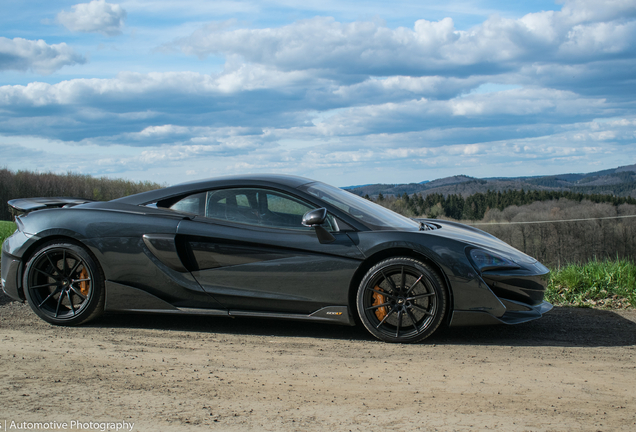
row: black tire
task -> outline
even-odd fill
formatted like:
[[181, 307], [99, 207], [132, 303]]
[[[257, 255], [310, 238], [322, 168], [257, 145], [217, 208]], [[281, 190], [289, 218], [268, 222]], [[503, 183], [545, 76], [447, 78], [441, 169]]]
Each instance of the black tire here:
[[445, 315], [447, 299], [447, 295], [443, 281], [437, 273], [426, 264], [411, 258], [402, 257], [383, 260], [370, 269], [362, 280], [357, 293], [357, 306], [358, 314], [365, 328], [374, 336], [383, 341], [395, 343], [413, 343], [421, 341], [430, 336], [440, 325]]
[[35, 252], [26, 265], [24, 273], [23, 282], [25, 296], [30, 306], [36, 314], [46, 321], [52, 324], [69, 326], [82, 324], [97, 317], [103, 312], [105, 295], [104, 280], [102, 270], [90, 253], [78, 244], [67, 242], [54, 241], [43, 245]]

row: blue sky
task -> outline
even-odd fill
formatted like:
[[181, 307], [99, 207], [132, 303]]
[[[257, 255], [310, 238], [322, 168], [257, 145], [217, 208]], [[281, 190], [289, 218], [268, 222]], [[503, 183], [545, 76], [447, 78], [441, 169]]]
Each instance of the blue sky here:
[[537, 175], [593, 171], [636, 163], [636, 0], [586, 0], [506, 2], [502, 1], [447, 1], [442, 5], [419, 1], [207, 1], [25, 1], [3, 3], [0, 27], [0, 166], [15, 170], [68, 172], [151, 181], [169, 184], [227, 174], [271, 172], [301, 175], [338, 185], [417, 182], [460, 174], [478, 177]]

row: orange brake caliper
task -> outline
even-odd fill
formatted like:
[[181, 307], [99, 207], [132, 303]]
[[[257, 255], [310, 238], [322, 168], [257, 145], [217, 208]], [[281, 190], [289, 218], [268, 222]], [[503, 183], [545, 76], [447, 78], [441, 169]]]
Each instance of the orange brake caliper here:
[[[84, 296], [88, 296], [89, 290], [89, 282], [84, 280], [84, 281], [79, 282], [79, 285], [80, 291]], [[80, 279], [88, 279], [88, 273], [87, 271], [84, 267], [80, 273]]]
[[[372, 306], [377, 306], [385, 303], [385, 296], [377, 292], [373, 292], [373, 296], [374, 302], [373, 300]], [[376, 317], [380, 320], [384, 319], [387, 313], [387, 307], [383, 306], [375, 310]], [[376, 285], [375, 290], [378, 291], [384, 291]]]

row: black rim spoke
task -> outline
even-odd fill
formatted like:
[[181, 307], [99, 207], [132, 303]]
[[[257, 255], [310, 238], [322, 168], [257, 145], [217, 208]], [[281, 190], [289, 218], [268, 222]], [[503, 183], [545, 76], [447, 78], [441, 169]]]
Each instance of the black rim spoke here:
[[405, 288], [405, 277], [404, 266], [402, 266], [401, 269], [401, 291], [404, 292]]
[[364, 310], [374, 310], [382, 307], [386, 307], [391, 305], [390, 301], [382, 304], [369, 307], [368, 307]]
[[45, 272], [46, 271], [40, 270], [42, 269], [35, 268], [35, 270], [39, 272], [52, 279], [57, 280], [59, 279], [55, 277], [55, 276]]
[[85, 279], [76, 279], [71, 282], [76, 283], [82, 282], [91, 281], [90, 277]]
[[427, 294], [422, 294], [407, 298], [406, 300], [409, 301], [417, 300], [417, 299], [429, 297], [435, 296], [435, 293], [425, 293]]
[[433, 316], [433, 313], [429, 312], [428, 309], [425, 308], [416, 304], [412, 304], [412, 306], [420, 310], [426, 314], [430, 316]]
[[73, 314], [74, 316], [76, 312], [73, 303], [70, 293], [70, 291], [66, 291], [67, 297], [69, 301], [71, 308], [73, 312]]
[[377, 330], [388, 318], [395, 310], [393, 309], [391, 309], [380, 322], [376, 327]]
[[64, 276], [68, 276], [67, 271], [68, 270], [66, 258], [66, 250], [63, 250], [63, 260], [62, 258], [63, 264], [62, 268], [63, 274]]
[[381, 273], [385, 279], [385, 281], [386, 279], [395, 293], [397, 290], [397, 288], [394, 283], [392, 279], [388, 278], [384, 272], [384, 270], [381, 270]]
[[367, 288], [367, 290], [374, 292], [383, 296], [386, 296], [392, 299], [396, 299], [396, 296], [393, 295], [386, 292], [375, 290], [377, 289], [371, 288]]
[[71, 290], [83, 300], [85, 300], [87, 297], [79, 291], [74, 287], [71, 286]]
[[50, 293], [38, 306], [39, 307], [40, 307], [45, 303], [59, 291], [59, 288], [57, 288], [57, 289]]
[[55, 317], [57, 318], [58, 317], [59, 311], [61, 304], [63, 296], [63, 292], [62, 294], [61, 292], [58, 298], [57, 305], [55, 313]]
[[80, 265], [82, 262], [80, 260], [76, 260], [76, 262], [75, 264], [69, 273], [69, 276], [71, 276], [76, 270]]
[[406, 311], [409, 318], [412, 322], [413, 326], [417, 328], [417, 321], [409, 308], [407, 308]]
[[[51, 259], [49, 255], [50, 254], [47, 254], [45, 255], [51, 266], [56, 273], [56, 274], [60, 275], [60, 273], [56, 266]], [[38, 270], [40, 269], [35, 269]]]
[[45, 284], [34, 286], [28, 288], [31, 289], [31, 290], [41, 288], [53, 286], [57, 286], [58, 284], [58, 282], [54, 282], [52, 283]]
[[405, 295], [408, 296], [417, 284], [421, 281], [424, 276], [425, 275], [421, 275], [411, 286], [408, 290]]
[[403, 313], [401, 309], [398, 313], [398, 320], [395, 337], [397, 338], [399, 337], [399, 333], [402, 323], [402, 319]]

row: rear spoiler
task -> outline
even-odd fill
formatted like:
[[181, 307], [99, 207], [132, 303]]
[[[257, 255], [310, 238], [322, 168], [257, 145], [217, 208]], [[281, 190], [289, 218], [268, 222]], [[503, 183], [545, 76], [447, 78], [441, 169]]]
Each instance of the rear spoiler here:
[[32, 211], [50, 208], [69, 207], [90, 202], [94, 202], [94, 200], [83, 199], [79, 198], [57, 197], [38, 197], [34, 198], [25, 198], [10, 200], [8, 201], [8, 205], [17, 211], [27, 213]]

